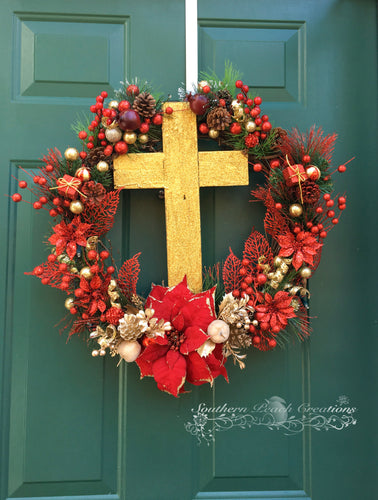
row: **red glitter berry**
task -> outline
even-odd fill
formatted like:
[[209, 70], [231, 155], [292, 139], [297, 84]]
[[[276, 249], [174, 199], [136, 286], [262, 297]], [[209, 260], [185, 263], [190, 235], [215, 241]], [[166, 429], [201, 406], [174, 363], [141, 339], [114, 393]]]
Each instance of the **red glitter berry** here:
[[106, 311], [105, 316], [107, 322], [114, 325], [118, 325], [119, 321], [124, 315], [124, 313], [121, 308], [113, 307], [112, 307]]

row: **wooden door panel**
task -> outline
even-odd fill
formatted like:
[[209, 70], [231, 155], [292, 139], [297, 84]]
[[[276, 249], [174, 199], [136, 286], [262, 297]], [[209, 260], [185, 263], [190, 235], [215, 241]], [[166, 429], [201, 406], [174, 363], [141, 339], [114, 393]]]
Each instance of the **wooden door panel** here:
[[[4, 334], [1, 339], [1, 420], [0, 497], [49, 498], [57, 496], [89, 498], [125, 498], [126, 460], [125, 452], [127, 412], [134, 402], [126, 396], [124, 382], [125, 370], [118, 369], [113, 359], [93, 359], [84, 338], [73, 338], [67, 343], [67, 335], [54, 326], [65, 313], [63, 294], [23, 274], [46, 259], [48, 250], [44, 246], [52, 221], [47, 214], [39, 214], [27, 203], [14, 204], [3, 196], [0, 201], [3, 216], [1, 234], [9, 236], [8, 242], [3, 239], [1, 249], [7, 264], [4, 297]], [[9, 187], [9, 193], [17, 191], [17, 177], [26, 178], [16, 169], [19, 164], [28, 171], [38, 166], [38, 159], [52, 146], [63, 150], [78, 143], [70, 127], [80, 113], [89, 114], [89, 106], [101, 90], [107, 90], [111, 96], [124, 80], [137, 76], [150, 81], [164, 93], [173, 92], [184, 79], [183, 2], [168, 0], [158, 3], [146, 0], [141, 2], [95, 1], [87, 5], [74, 2], [40, 1], [34, 3], [10, 0], [2, 3], [0, 13], [3, 23], [1, 31], [3, 116], [1, 127], [3, 159], [1, 173], [2, 185]], [[129, 241], [130, 195], [125, 193], [117, 219], [118, 228], [111, 237], [118, 262], [127, 257], [132, 246]], [[139, 405], [133, 434], [140, 432], [139, 417], [142, 409]], [[152, 193], [152, 208], [162, 206], [157, 194]], [[136, 450], [139, 462], [146, 460], [143, 447]], [[164, 225], [160, 230], [165, 245]]]

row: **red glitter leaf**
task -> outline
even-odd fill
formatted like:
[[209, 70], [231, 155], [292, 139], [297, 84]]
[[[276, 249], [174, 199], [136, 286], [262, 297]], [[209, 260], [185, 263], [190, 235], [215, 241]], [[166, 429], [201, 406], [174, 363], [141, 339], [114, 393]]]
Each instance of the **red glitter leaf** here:
[[100, 236], [110, 230], [114, 223], [114, 218], [117, 211], [119, 200], [119, 190], [107, 193], [105, 198], [100, 205], [86, 205], [84, 210], [81, 215], [85, 222], [92, 224], [91, 233]]
[[230, 248], [230, 253], [225, 262], [223, 269], [223, 280], [225, 288], [226, 293], [229, 293], [236, 289], [237, 290], [239, 289], [242, 277], [239, 273], [242, 266], [240, 259], [237, 258]]
[[253, 267], [257, 266], [259, 257], [265, 256], [264, 263], [272, 264], [273, 256], [272, 251], [267, 240], [262, 234], [257, 231], [252, 231], [245, 243], [245, 246], [243, 254], [243, 258], [250, 260]]
[[125, 296], [130, 298], [132, 295], [136, 294], [136, 288], [138, 280], [140, 269], [140, 264], [138, 260], [141, 253], [140, 252], [132, 257], [132, 258], [125, 261], [119, 271], [118, 274], [117, 282]]

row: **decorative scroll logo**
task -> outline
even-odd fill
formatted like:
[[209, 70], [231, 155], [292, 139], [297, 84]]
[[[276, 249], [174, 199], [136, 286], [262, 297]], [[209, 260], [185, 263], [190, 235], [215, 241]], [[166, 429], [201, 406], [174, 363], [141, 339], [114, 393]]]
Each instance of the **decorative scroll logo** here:
[[281, 430], [286, 435], [292, 435], [300, 433], [307, 427], [318, 431], [325, 430], [335, 430], [339, 431], [356, 424], [357, 420], [354, 415], [358, 409], [351, 406], [347, 396], [343, 395], [337, 398], [336, 402], [325, 406], [313, 406], [309, 403], [302, 403], [295, 407], [292, 403], [287, 403], [284, 399], [278, 396], [273, 396], [260, 403], [255, 404], [251, 407], [233, 407], [225, 403], [216, 407], [211, 407], [201, 402], [197, 408], [192, 408], [193, 416], [193, 421], [184, 423], [187, 432], [196, 437], [198, 445], [205, 441], [208, 445], [215, 440], [215, 433], [236, 428], [247, 429], [253, 426], [263, 426], [271, 430]]

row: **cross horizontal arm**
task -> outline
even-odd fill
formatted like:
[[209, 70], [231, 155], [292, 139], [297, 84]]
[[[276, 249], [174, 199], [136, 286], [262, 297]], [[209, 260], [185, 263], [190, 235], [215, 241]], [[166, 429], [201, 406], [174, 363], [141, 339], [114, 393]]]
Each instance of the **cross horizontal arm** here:
[[122, 155], [115, 159], [114, 164], [114, 180], [115, 188], [122, 189], [146, 189], [163, 188], [165, 179], [164, 168], [164, 153], [136, 153], [138, 154]]
[[248, 185], [249, 182], [248, 161], [247, 157], [240, 151], [208, 151], [208, 152], [198, 152], [199, 164], [199, 183], [200, 187], [227, 186]]

